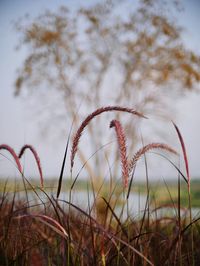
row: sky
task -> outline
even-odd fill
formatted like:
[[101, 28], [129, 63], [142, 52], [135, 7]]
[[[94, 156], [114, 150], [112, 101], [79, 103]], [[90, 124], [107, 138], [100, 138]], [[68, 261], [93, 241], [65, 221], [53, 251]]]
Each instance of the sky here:
[[[47, 8], [55, 10], [61, 5], [66, 4], [71, 8], [75, 8], [80, 5], [80, 1], [74, 0], [63, 0], [57, 1], [37, 0], [33, 1], [29, 0], [0, 0], [0, 34], [1, 38], [0, 47], [0, 71], [1, 75], [0, 82], [0, 144], [8, 144], [17, 151], [26, 143], [32, 144], [36, 149], [39, 154], [42, 163], [43, 171], [45, 176], [58, 176], [60, 171], [66, 141], [67, 133], [58, 139], [50, 139], [52, 138], [43, 139], [39, 133], [40, 129], [37, 119], [33, 116], [28, 103], [24, 103], [22, 99], [14, 97], [14, 83], [16, 76], [17, 70], [21, 65], [25, 54], [21, 51], [16, 51], [15, 48], [19, 40], [19, 36], [13, 28], [13, 22], [26, 13], [30, 13], [32, 16], [36, 16], [43, 10]], [[199, 139], [200, 133], [200, 94], [191, 93], [193, 94], [187, 94], [185, 98], [177, 101], [177, 117], [175, 121], [178, 125], [184, 138], [188, 154], [191, 176], [195, 178], [200, 177], [199, 168], [199, 159], [200, 143]], [[180, 25], [187, 28], [183, 35], [183, 40], [186, 46], [200, 55], [200, 35], [199, 30], [200, 20], [199, 16], [200, 12], [200, 2], [197, 0], [185, 0], [183, 3], [185, 10], [178, 15], [178, 21]], [[7, 153], [2, 151], [0, 153], [0, 177], [18, 176], [16, 170]], [[35, 175], [37, 170], [34, 162], [30, 154], [27, 154], [23, 162], [25, 169], [27, 175]], [[176, 135], [172, 127], [168, 125], [169, 134]], [[172, 175], [168, 167], [166, 168], [166, 175]], [[152, 172], [157, 170], [156, 164]], [[88, 3], [94, 2], [91, 0]]]

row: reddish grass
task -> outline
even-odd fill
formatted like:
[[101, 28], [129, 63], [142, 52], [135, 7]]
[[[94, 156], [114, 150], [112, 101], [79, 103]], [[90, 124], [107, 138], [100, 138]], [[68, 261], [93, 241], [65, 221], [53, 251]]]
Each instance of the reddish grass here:
[[[88, 212], [69, 201], [55, 199], [40, 187], [39, 191], [47, 198], [46, 202], [41, 201], [40, 196], [24, 177], [24, 181], [33, 189], [28, 193], [32, 193], [38, 197], [32, 205], [23, 198], [17, 198], [15, 191], [12, 198], [7, 191], [5, 183], [3, 191], [0, 195], [0, 265], [26, 266], [33, 265], [92, 265], [113, 265], [117, 266], [130, 265], [178, 265], [199, 265], [200, 257], [200, 217], [192, 218], [191, 211], [190, 189], [189, 193], [189, 201], [190, 217], [180, 215], [181, 208], [180, 195], [180, 177], [178, 181], [178, 203], [176, 205], [170, 194], [172, 203], [169, 207], [178, 209], [178, 216], [157, 216], [157, 211], [164, 206], [159, 206], [155, 203], [156, 209], [145, 208], [142, 218], [135, 218], [127, 211], [127, 219], [123, 221], [121, 215], [117, 215], [112, 204], [112, 196], [116, 196], [113, 191], [108, 198], [102, 197], [106, 207], [104, 221], [109, 221], [102, 223], [97, 217], [98, 205], [91, 207], [88, 193]], [[153, 149], [162, 149], [174, 154], [178, 154], [172, 147], [162, 143], [151, 143], [138, 150], [128, 164], [126, 152], [126, 139], [120, 122], [113, 119], [109, 126], [115, 128], [120, 152], [124, 184], [125, 188], [128, 183], [128, 176], [141, 156]], [[81, 134], [92, 118], [104, 112], [111, 111], [120, 111], [129, 112], [143, 117], [143, 115], [131, 109], [116, 107], [106, 107], [98, 109], [87, 117], [82, 123], [75, 136], [72, 147], [71, 164], [72, 169]], [[8, 151], [14, 158], [20, 173], [23, 173], [19, 159], [26, 149], [30, 149], [35, 157], [41, 177], [41, 182], [43, 186], [43, 177], [39, 157], [31, 145], [25, 145], [21, 150], [18, 157], [12, 148], [3, 143], [0, 148]], [[174, 123], [182, 148], [185, 162], [189, 189], [190, 179], [188, 161], [184, 141], [178, 128]], [[181, 172], [176, 165], [172, 163], [179, 176]], [[152, 206], [148, 194], [146, 206]], [[94, 202], [98, 201], [93, 190]], [[111, 214], [108, 215], [108, 208]], [[148, 183], [148, 193], [150, 188]]]
[[83, 131], [88, 125], [93, 118], [105, 112], [116, 111], [125, 112], [130, 113], [139, 117], [146, 118], [143, 114], [136, 111], [134, 109], [122, 107], [116, 106], [106, 106], [108, 107], [103, 107], [96, 110], [87, 116], [85, 120], [82, 122], [75, 135], [73, 139], [72, 145], [71, 156], [71, 170], [72, 170], [74, 163], [74, 159], [77, 152], [78, 148], [79, 141], [83, 132]]

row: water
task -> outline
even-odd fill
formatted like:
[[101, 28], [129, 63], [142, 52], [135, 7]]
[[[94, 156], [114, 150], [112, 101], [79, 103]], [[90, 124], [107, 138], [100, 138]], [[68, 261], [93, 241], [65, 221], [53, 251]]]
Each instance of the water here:
[[[110, 203], [114, 209], [114, 211], [118, 217], [120, 216], [123, 221], [129, 216], [133, 218], [139, 217], [145, 208], [146, 196], [135, 193], [130, 193], [128, 201], [128, 206], [127, 204], [127, 200], [121, 196], [117, 200], [118, 204], [114, 208], [112, 204]], [[59, 198], [61, 207], [67, 209], [68, 205], [65, 201], [70, 202], [77, 206], [83, 210], [89, 213], [89, 210], [94, 210], [94, 203], [95, 199], [102, 197], [99, 195], [94, 195], [92, 191], [81, 190], [77, 190], [71, 192], [71, 199], [70, 196], [69, 191], [61, 192]], [[42, 191], [36, 190], [39, 197], [32, 191], [28, 192], [28, 198], [29, 206], [33, 206], [35, 204], [39, 204], [43, 202], [49, 202], [49, 197], [52, 199], [56, 199], [56, 192], [49, 192], [47, 197]], [[26, 195], [24, 191], [16, 192], [16, 201], [22, 199], [26, 199]], [[9, 192], [9, 196], [12, 200], [13, 193]], [[122, 212], [123, 207], [123, 214]]]
[[[133, 219], [140, 219], [144, 213], [146, 201], [146, 197], [147, 196], [135, 193], [131, 193], [127, 203], [126, 199], [121, 196], [118, 200], [119, 204], [115, 206], [114, 210], [115, 214], [123, 221], [124, 221], [129, 217]], [[69, 201], [80, 208], [89, 214], [89, 210], [94, 210], [94, 199], [98, 198], [97, 195], [93, 195], [93, 191], [79, 190], [76, 191], [72, 191], [70, 199], [69, 191], [65, 192], [61, 192], [59, 197], [61, 206], [67, 209], [68, 205], [64, 202], [62, 200], [69, 202]], [[171, 217], [178, 217], [178, 212], [173, 208], [167, 207], [159, 209], [155, 212], [151, 206], [150, 213], [150, 218], [154, 219], [156, 218], [160, 218], [164, 216]], [[36, 202], [40, 204], [40, 201], [34, 192], [30, 191], [28, 194], [29, 205], [34, 205]], [[198, 218], [200, 215], [200, 208], [192, 208], [192, 215], [194, 219]], [[43, 202], [48, 202], [49, 200], [47, 196], [41, 191], [37, 191], [40, 198]], [[23, 199], [25, 198], [25, 192], [16, 192], [16, 200]], [[189, 210], [185, 209], [181, 209], [181, 216], [184, 217], [186, 216], [189, 217]], [[48, 197], [56, 199], [56, 193], [52, 192], [48, 192]], [[9, 193], [10, 197], [13, 198], [13, 193]], [[123, 212], [121, 211], [123, 207]]]
[[[118, 217], [120, 216], [122, 220], [126, 220], [127, 216], [136, 217], [140, 216], [144, 209], [145, 209], [146, 197], [147, 196], [136, 194], [138, 193], [131, 193], [128, 200], [128, 206], [126, 199], [121, 196], [120, 199], [116, 199], [121, 203], [115, 206], [114, 211]], [[94, 202], [94, 197], [96, 198], [95, 199], [99, 197], [97, 195], [93, 195], [92, 191], [87, 192], [85, 191], [76, 191], [76, 192], [72, 194], [71, 202], [76, 205], [80, 207], [81, 207], [81, 209], [85, 211], [89, 211], [89, 209], [93, 208]], [[69, 193], [64, 192], [60, 194], [60, 199], [69, 200]], [[121, 214], [122, 208], [124, 208], [122, 215], [121, 217]]]

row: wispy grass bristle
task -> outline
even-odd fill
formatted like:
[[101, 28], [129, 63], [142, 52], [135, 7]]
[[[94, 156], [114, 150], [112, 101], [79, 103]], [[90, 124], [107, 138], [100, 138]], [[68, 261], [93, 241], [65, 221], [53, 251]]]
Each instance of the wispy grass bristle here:
[[154, 149], [161, 149], [177, 155], [178, 155], [177, 151], [169, 146], [169, 145], [162, 143], [151, 143], [143, 147], [138, 150], [130, 161], [128, 167], [129, 174], [132, 171], [135, 166], [137, 162], [141, 157], [143, 155], [147, 152]]

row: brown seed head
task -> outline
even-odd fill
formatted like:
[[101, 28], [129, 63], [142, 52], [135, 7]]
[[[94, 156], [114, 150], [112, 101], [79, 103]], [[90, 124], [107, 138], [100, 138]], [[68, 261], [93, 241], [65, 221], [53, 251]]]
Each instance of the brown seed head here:
[[121, 162], [122, 168], [122, 175], [125, 189], [128, 185], [129, 174], [128, 169], [128, 162], [126, 148], [126, 140], [125, 135], [123, 131], [123, 129], [120, 122], [116, 120], [112, 120], [110, 124], [110, 128], [114, 127], [116, 132], [118, 142], [120, 153]]

